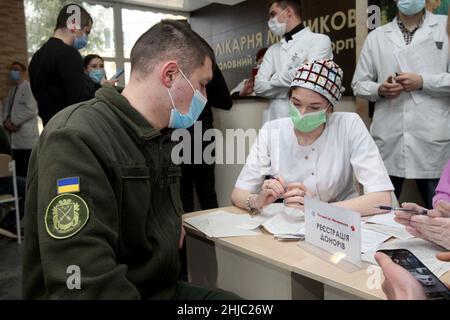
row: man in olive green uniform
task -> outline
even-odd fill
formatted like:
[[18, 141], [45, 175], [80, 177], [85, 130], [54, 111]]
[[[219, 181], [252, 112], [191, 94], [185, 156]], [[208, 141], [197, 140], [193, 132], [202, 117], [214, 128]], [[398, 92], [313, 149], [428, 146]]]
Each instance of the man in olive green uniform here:
[[233, 294], [178, 282], [179, 266], [178, 250], [182, 241], [181, 223], [182, 207], [179, 195], [179, 183], [180, 169], [171, 163], [171, 128], [181, 128], [196, 120], [196, 112], [204, 107], [201, 97], [205, 95], [205, 86], [212, 76], [213, 54], [191, 31], [176, 21], [163, 21], [150, 29], [139, 38], [131, 53], [131, 80], [121, 94], [113, 87], [98, 90], [94, 99], [67, 108], [56, 115], [47, 125], [31, 157], [27, 193], [23, 274], [23, 291], [25, 299], [220, 299], [237, 298]]

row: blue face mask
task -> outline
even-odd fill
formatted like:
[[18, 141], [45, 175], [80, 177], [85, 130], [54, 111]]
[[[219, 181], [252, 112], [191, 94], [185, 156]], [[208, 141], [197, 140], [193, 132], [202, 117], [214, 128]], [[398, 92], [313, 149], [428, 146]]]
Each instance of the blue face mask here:
[[398, 0], [397, 6], [400, 12], [407, 16], [413, 16], [417, 14], [422, 10], [425, 8], [425, 0]]
[[95, 69], [90, 71], [89, 72], [89, 77], [95, 82], [100, 84], [102, 79], [105, 78], [105, 73], [104, 69]]
[[180, 113], [175, 106], [174, 101], [169, 89], [167, 89], [172, 103], [173, 109], [171, 110], [171, 114], [169, 122], [169, 128], [178, 129], [186, 129], [192, 126], [197, 120], [204, 108], [207, 102], [207, 98], [198, 90], [194, 89], [191, 83], [180, 69], [180, 73], [189, 84], [194, 92], [188, 112], [185, 114]]
[[77, 37], [76, 37], [74, 41], [73, 46], [75, 49], [79, 50], [83, 48], [87, 45], [88, 41], [88, 36], [85, 34], [81, 35], [83, 36]]
[[21, 78], [21, 76], [20, 71], [16, 70], [10, 70], [10, 78], [15, 81], [19, 81]]

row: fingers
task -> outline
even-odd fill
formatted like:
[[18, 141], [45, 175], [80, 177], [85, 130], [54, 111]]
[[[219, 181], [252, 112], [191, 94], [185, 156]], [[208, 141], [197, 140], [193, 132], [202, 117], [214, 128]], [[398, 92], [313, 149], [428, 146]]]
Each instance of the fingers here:
[[263, 185], [263, 189], [266, 190], [273, 190], [276, 194], [278, 199], [284, 192], [284, 188], [281, 185], [279, 181], [272, 179], [268, 180], [266, 180]]
[[437, 259], [442, 260], [440, 261], [450, 262], [450, 252], [441, 252], [436, 255]]
[[423, 240], [424, 236], [423, 234], [422, 234], [414, 228], [410, 226], [408, 226], [404, 229], [413, 236], [418, 238], [422, 238]]
[[288, 188], [287, 187], [287, 184], [285, 180], [281, 175], [277, 175], [275, 178], [280, 182], [284, 189]]
[[384, 270], [385, 267], [389, 267], [390, 265], [395, 264], [391, 259], [390, 257], [385, 254], [381, 252], [377, 252], [374, 257], [376, 261], [383, 270]]
[[304, 192], [308, 192], [309, 191], [306, 186], [302, 183], [291, 183], [290, 185], [289, 183], [287, 190], [288, 188], [288, 191], [295, 189], [300, 189], [304, 191]]
[[409, 212], [399, 211], [395, 211], [394, 214], [397, 219], [405, 220], [409, 221], [412, 217], [415, 214], [407, 213]]
[[429, 215], [433, 216], [450, 217], [450, 202], [444, 201], [445, 200], [441, 200], [437, 202], [436, 209], [432, 211], [434, 212], [429, 212]]
[[440, 226], [447, 224], [447, 218], [435, 217], [430, 217], [422, 215], [413, 215], [411, 218], [411, 223], [416, 223], [421, 225]]

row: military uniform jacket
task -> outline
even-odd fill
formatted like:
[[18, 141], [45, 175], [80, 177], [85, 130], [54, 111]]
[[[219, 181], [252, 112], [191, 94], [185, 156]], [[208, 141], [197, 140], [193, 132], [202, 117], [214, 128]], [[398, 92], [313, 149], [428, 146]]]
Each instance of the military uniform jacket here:
[[169, 298], [173, 296], [180, 268], [178, 252], [181, 224], [182, 207], [179, 195], [179, 168], [173, 165], [170, 159], [172, 144], [169, 130], [160, 131], [153, 128], [113, 87], [98, 90], [94, 99], [67, 108], [58, 114], [49, 122], [41, 136], [38, 146], [32, 152], [29, 169], [26, 201], [24, 258], [23, 267], [23, 291], [25, 299], [132, 299]]

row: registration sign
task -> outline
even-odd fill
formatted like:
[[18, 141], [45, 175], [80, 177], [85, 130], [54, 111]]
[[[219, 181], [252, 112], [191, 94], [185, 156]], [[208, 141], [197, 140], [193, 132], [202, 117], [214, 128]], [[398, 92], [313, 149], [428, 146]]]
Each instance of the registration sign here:
[[361, 218], [360, 214], [310, 198], [305, 198], [305, 241], [330, 253], [332, 257], [335, 256], [338, 260], [343, 259], [355, 264], [359, 264], [361, 260]]

